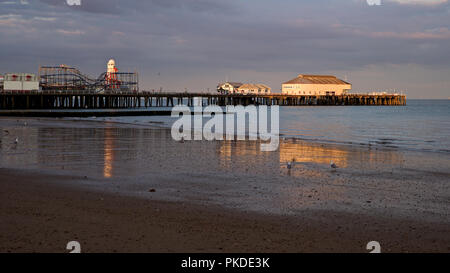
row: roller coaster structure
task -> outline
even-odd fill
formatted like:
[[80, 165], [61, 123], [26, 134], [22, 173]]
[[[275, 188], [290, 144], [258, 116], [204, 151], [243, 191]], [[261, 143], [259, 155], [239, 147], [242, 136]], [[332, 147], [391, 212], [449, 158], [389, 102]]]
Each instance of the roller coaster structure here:
[[137, 72], [132, 73], [128, 72], [103, 72], [98, 78], [94, 79], [80, 72], [78, 69], [64, 65], [58, 66], [42, 66], [39, 68], [40, 86], [43, 91], [73, 91], [82, 90], [95, 91], [101, 93], [110, 93], [126, 91], [127, 92], [139, 92], [138, 76]]

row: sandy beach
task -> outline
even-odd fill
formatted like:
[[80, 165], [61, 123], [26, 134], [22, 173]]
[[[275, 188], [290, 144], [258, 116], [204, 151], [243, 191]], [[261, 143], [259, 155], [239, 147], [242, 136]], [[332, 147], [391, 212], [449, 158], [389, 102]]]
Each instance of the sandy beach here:
[[211, 252], [215, 253], [228, 252], [349, 252], [364, 253], [367, 242], [375, 239], [382, 243], [382, 251], [387, 252], [450, 252], [449, 224], [386, 218], [329, 211], [306, 211], [296, 216], [278, 216], [238, 211], [204, 205], [196, 205], [180, 202], [169, 202], [127, 197], [117, 194], [105, 194], [57, 185], [62, 181], [71, 181], [84, 180], [84, 177], [41, 174], [33, 172], [0, 169], [1, 216], [2, 224], [0, 228], [0, 252], [66, 252], [65, 247], [69, 241], [75, 240], [81, 243], [83, 252]]
[[[65, 252], [67, 242], [75, 240], [81, 243], [83, 252], [361, 252], [368, 252], [365, 245], [370, 241], [379, 241], [383, 252], [450, 252], [450, 176], [448, 169], [449, 157], [444, 154], [302, 142], [289, 139], [282, 141], [279, 153], [260, 153], [258, 143], [246, 141], [238, 142], [193, 142], [179, 143], [172, 140], [168, 130], [156, 127], [105, 122], [1, 118], [0, 169], [1, 220], [0, 233], [0, 252]], [[288, 170], [285, 163], [294, 159], [296, 163], [292, 170]], [[337, 171], [330, 170], [330, 159], [340, 167]], [[16, 137], [20, 140], [18, 144], [13, 144]]]
[[[302, 253], [360, 253], [371, 258], [377, 253], [439, 253], [450, 255], [450, 0], [255, 1], [183, 0], [132, 1], [82, 0], [0, 0], [0, 253], [63, 253], [91, 253], [150, 253], [158, 255], [142, 255], [142, 261], [123, 264], [127, 271], [133, 264], [151, 271], [190, 272], [283, 272], [306, 269], [308, 262], [318, 271], [324, 265], [362, 270], [391, 267], [377, 260], [359, 267], [351, 255], [331, 255], [335, 260], [319, 255], [317, 263]], [[10, 262], [14, 265], [32, 264], [34, 268], [48, 268], [41, 255], [35, 255], [40, 263]], [[406, 261], [393, 257], [399, 264], [415, 267], [423, 260]], [[114, 259], [106, 264], [118, 270]], [[438, 263], [427, 261], [427, 268]]]

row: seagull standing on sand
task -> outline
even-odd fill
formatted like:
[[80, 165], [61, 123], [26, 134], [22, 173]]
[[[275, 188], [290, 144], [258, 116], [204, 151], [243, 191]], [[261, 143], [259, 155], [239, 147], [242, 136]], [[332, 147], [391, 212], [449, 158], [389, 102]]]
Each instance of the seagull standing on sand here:
[[336, 169], [339, 167], [332, 161], [331, 160], [330, 166], [332, 169]]

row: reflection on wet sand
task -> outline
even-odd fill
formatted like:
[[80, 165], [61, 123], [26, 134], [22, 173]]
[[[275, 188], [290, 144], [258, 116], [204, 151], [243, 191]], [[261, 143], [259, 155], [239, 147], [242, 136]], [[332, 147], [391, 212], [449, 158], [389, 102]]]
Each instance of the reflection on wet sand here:
[[113, 174], [114, 151], [114, 137], [111, 131], [113, 129], [109, 128], [105, 128], [105, 135], [104, 156], [104, 169], [103, 173], [105, 178], [111, 178]]
[[259, 167], [257, 171], [261, 171], [261, 165], [266, 165], [274, 170], [281, 171], [287, 170], [287, 162], [294, 162], [293, 167], [290, 173], [293, 175], [297, 174], [304, 175], [304, 172], [298, 172], [299, 169], [303, 170], [309, 166], [318, 172], [324, 169], [330, 170], [330, 163], [333, 162], [340, 168], [350, 168], [359, 167], [369, 168], [373, 165], [380, 162], [394, 166], [401, 165], [404, 161], [404, 157], [402, 153], [397, 150], [380, 150], [369, 147], [351, 147], [339, 145], [328, 145], [308, 142], [293, 139], [285, 141], [281, 141], [278, 152], [262, 152], [260, 149], [260, 143], [256, 141], [228, 141], [220, 142], [218, 152], [222, 168], [239, 168], [239, 165]]
[[263, 164], [272, 164], [278, 161], [278, 152], [269, 153], [260, 151], [260, 143], [256, 141], [222, 141], [218, 143], [218, 156], [220, 160], [220, 164], [222, 168], [232, 170], [236, 170], [241, 169], [244, 167], [246, 168]]
[[[349, 206], [354, 200], [355, 195], [365, 191], [366, 184], [362, 181], [355, 181], [361, 183], [349, 183], [357, 172], [378, 173], [377, 169], [380, 165], [401, 166], [404, 162], [404, 154], [395, 149], [379, 150], [368, 147], [354, 147], [306, 142], [293, 139], [280, 142], [279, 152], [273, 153], [261, 152], [259, 148], [261, 143], [244, 141], [230, 142], [222, 142], [219, 150], [220, 164], [223, 169], [233, 172], [244, 172], [264, 177], [272, 182], [269, 187], [271, 200], [259, 200], [258, 193], [253, 197], [256, 204], [271, 204], [273, 209], [279, 208], [285, 212], [314, 207], [318, 208], [335, 204], [342, 206]], [[339, 167], [336, 171], [330, 167], [330, 161], [335, 162]], [[287, 162], [294, 162], [290, 170], [287, 166]], [[382, 192], [383, 186], [380, 186], [380, 192]]]
[[[221, 167], [233, 171], [243, 171], [241, 166], [247, 166], [245, 171], [268, 177], [273, 177], [272, 194], [272, 198], [270, 202], [275, 207], [291, 210], [320, 206], [328, 202], [343, 204], [351, 203], [353, 198], [353, 189], [348, 186], [348, 175], [361, 171], [369, 171], [380, 163], [395, 166], [401, 165], [404, 161], [402, 153], [396, 150], [380, 150], [358, 147], [351, 147], [307, 142], [291, 139], [280, 143], [279, 151], [275, 153], [260, 152], [258, 142], [223, 142], [220, 148]], [[336, 172], [330, 166], [331, 161], [335, 162], [340, 167]], [[287, 169], [287, 162], [294, 162], [291, 169]], [[291, 180], [284, 180], [282, 176], [290, 176]]]
[[[92, 175], [108, 178], [125, 173], [129, 175], [139, 173], [139, 161], [145, 161], [145, 158], [138, 158], [146, 147], [143, 143], [142, 131], [134, 128], [51, 128], [29, 127], [27, 128], [12, 128], [8, 130], [12, 133], [1, 138], [3, 143], [0, 153], [1, 164], [3, 167], [20, 168], [53, 169], [75, 171], [84, 175]], [[21, 140], [19, 145], [13, 146], [10, 139], [14, 136]]]
[[[379, 162], [393, 166], [400, 165], [404, 162], [403, 154], [396, 150], [378, 150], [368, 147], [349, 147], [334, 145], [325, 145], [295, 140], [281, 141], [278, 152], [261, 152], [259, 141], [189, 141], [182, 144], [172, 140], [170, 130], [154, 130], [150, 129], [109, 127], [103, 128], [51, 128], [29, 127], [11, 130], [11, 135], [2, 135], [1, 165], [15, 167], [30, 167], [73, 170], [96, 174], [106, 177], [140, 175], [153, 171], [189, 172], [194, 168], [187, 169], [183, 162], [188, 158], [193, 159], [189, 164], [198, 168], [197, 173], [212, 171], [219, 169], [234, 173], [254, 173], [260, 175], [287, 175], [286, 163], [296, 161], [290, 173], [291, 176], [322, 176], [324, 170], [329, 171], [330, 161], [335, 162], [340, 168], [367, 169]], [[22, 142], [16, 148], [11, 144], [17, 135]]]
[[297, 163], [313, 163], [318, 164], [329, 165], [331, 161], [335, 162], [339, 167], [346, 168], [348, 164], [349, 151], [341, 148], [330, 146], [326, 147], [322, 145], [308, 145], [304, 142], [297, 142], [294, 140], [291, 142], [285, 142], [280, 145], [280, 163], [289, 162], [293, 161]]

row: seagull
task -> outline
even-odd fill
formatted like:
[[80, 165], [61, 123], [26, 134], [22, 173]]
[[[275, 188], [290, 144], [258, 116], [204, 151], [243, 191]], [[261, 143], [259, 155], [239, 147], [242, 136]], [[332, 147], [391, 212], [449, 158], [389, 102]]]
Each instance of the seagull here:
[[289, 171], [292, 167], [292, 163], [291, 162], [287, 162], [287, 168]]
[[332, 160], [330, 163], [330, 167], [336, 169], [337, 167], [337, 166]]
[[19, 139], [20, 138], [16, 137], [14, 143], [15, 144], [17, 145], [19, 141]]

